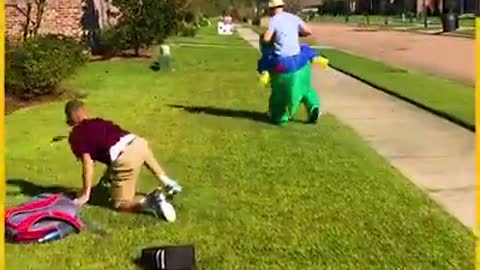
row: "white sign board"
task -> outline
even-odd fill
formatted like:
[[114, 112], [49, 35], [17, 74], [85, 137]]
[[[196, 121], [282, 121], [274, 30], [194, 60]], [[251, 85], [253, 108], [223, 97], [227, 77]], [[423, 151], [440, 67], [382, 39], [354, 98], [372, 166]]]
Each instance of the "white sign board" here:
[[226, 24], [223, 22], [218, 22], [217, 29], [218, 34], [221, 35], [232, 35], [234, 30], [234, 25], [229, 23], [227, 24]]

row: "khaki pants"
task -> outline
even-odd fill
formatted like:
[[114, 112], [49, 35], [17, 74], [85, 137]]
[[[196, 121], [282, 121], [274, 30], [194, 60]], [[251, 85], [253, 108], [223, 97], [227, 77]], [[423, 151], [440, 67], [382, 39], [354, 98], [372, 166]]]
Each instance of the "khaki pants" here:
[[109, 166], [109, 176], [111, 180], [111, 194], [115, 209], [124, 203], [128, 203], [134, 201], [136, 192], [136, 185], [143, 165], [145, 164], [150, 171], [156, 176], [158, 177], [162, 175], [163, 171], [154, 156], [147, 142], [144, 138], [138, 137], [127, 146], [119, 157]]

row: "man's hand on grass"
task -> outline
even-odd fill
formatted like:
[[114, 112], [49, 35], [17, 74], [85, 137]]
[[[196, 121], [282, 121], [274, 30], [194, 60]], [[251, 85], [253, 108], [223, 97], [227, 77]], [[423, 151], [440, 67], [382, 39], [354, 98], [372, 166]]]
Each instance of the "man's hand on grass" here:
[[78, 206], [82, 206], [86, 204], [89, 200], [90, 198], [89, 194], [82, 194], [81, 196], [76, 198], [74, 201], [74, 203]]
[[92, 182], [94, 167], [94, 162], [91, 157], [88, 153], [86, 153], [82, 155], [82, 171], [83, 187], [83, 191], [81, 196], [76, 198], [74, 201], [75, 205], [82, 206], [88, 202], [90, 198], [90, 194], [92, 187]]

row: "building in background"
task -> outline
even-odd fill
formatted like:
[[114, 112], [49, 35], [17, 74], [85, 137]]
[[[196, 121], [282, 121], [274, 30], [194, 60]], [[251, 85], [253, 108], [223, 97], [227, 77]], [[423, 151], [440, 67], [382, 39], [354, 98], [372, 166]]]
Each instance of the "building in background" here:
[[[111, 22], [118, 12], [107, 0], [46, 0], [40, 26], [38, 29], [38, 34], [60, 34], [75, 37], [81, 37], [90, 31], [104, 27]], [[41, 0], [6, 0], [5, 6], [6, 8], [6, 20], [7, 36], [10, 40], [22, 39], [26, 28], [29, 6], [31, 7], [30, 14], [29, 32], [34, 28], [37, 14], [37, 7]]]

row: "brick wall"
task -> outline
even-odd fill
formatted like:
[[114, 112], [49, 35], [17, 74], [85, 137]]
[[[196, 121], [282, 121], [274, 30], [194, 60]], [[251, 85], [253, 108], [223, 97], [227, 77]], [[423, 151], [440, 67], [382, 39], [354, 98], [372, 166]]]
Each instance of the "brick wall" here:
[[[82, 24], [82, 14], [83, 16], [82, 0], [48, 0], [43, 17], [39, 33], [45, 33], [62, 34], [76, 37], [80, 37], [83, 29]], [[23, 29], [23, 25], [25, 22], [25, 16], [14, 7], [10, 6], [14, 4], [25, 10], [26, 6], [26, 0], [6, 0], [6, 9], [7, 35], [14, 40], [22, 37]], [[35, 9], [32, 12], [32, 19], [35, 19]]]

